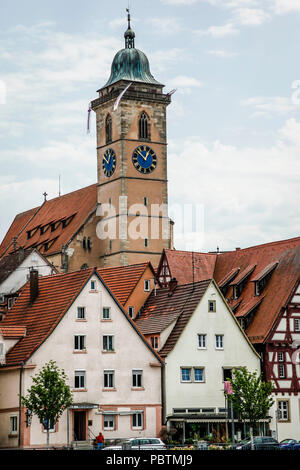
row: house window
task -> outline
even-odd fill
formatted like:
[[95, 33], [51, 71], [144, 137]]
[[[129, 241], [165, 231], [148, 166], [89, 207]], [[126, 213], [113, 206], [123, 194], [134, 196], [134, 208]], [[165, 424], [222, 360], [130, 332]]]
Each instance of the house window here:
[[135, 317], [134, 316], [134, 308], [133, 306], [129, 306], [128, 309], [128, 313], [131, 318]]
[[16, 297], [10, 297], [9, 299], [8, 297], [7, 305], [8, 309], [11, 309], [13, 306], [16, 300]]
[[211, 312], [216, 312], [216, 301], [214, 300], [209, 300], [208, 303], [208, 311]]
[[191, 368], [181, 368], [181, 381], [184, 382], [191, 382]]
[[232, 369], [230, 368], [223, 368], [223, 380], [224, 382], [228, 381], [232, 379]]
[[206, 349], [206, 334], [198, 334], [198, 348], [201, 349]]
[[148, 198], [146, 197], [144, 197], [144, 204], [147, 208], [148, 204]]
[[281, 400], [279, 401], [278, 402], [278, 420], [281, 421], [289, 421], [289, 404], [288, 400]]
[[150, 280], [145, 280], [144, 283], [144, 290], [145, 292], [149, 292], [150, 290]]
[[224, 335], [215, 335], [216, 341], [216, 349], [223, 349], [224, 344], [223, 337], [224, 339]]
[[18, 420], [17, 416], [11, 416], [10, 419], [10, 434], [17, 434], [18, 432]]
[[91, 281], [91, 282], [90, 286], [91, 290], [95, 290], [96, 288], [96, 282], [95, 281]]
[[81, 351], [86, 349], [85, 340], [85, 336], [83, 335], [75, 335], [74, 340], [74, 349], [77, 351]]
[[103, 307], [102, 312], [102, 319], [107, 320], [111, 319], [110, 318], [110, 307]]
[[115, 428], [115, 417], [116, 416], [107, 414], [105, 415], [104, 416], [104, 430], [114, 430]]
[[278, 368], [279, 372], [279, 378], [285, 378], [285, 368], [284, 364], [279, 364]]
[[115, 384], [115, 375], [113, 370], [105, 370], [104, 373], [104, 388], [114, 388]]
[[278, 361], [280, 362], [284, 362], [284, 352], [278, 352]]
[[299, 333], [300, 329], [300, 319], [294, 319], [294, 331], [298, 331]]
[[194, 368], [194, 382], [204, 382], [204, 369], [202, 368]]
[[85, 319], [85, 307], [77, 307], [77, 319]]
[[4, 356], [4, 343], [0, 342], [0, 358]]
[[111, 335], [104, 335], [103, 338], [103, 351], [114, 351], [114, 337]]
[[109, 250], [112, 251], [112, 240], [110, 240], [109, 243]]
[[144, 112], [142, 112], [139, 119], [139, 139], [148, 140], [149, 138], [149, 119], [146, 113]]
[[143, 413], [141, 412], [136, 412], [138, 413], [134, 413], [132, 417], [132, 427], [136, 429], [143, 429]]
[[144, 244], [145, 248], [148, 248], [149, 244], [149, 242], [147, 238], [144, 239]]
[[85, 381], [86, 375], [85, 371], [75, 371], [75, 389], [81, 389], [85, 388], [85, 384], [86, 380]]
[[132, 373], [132, 386], [135, 387], [142, 387], [142, 377], [143, 373], [142, 370], [133, 370]]
[[110, 115], [108, 113], [106, 120], [105, 126], [106, 134], [106, 144], [110, 143], [112, 140], [112, 119]]
[[151, 345], [154, 349], [158, 349], [159, 347], [159, 337], [157, 336], [151, 336], [150, 339]]
[[[51, 432], [55, 432], [56, 428], [56, 427], [55, 423], [53, 419], [50, 419], [49, 430]], [[46, 432], [47, 432], [48, 421], [46, 418], [43, 423], [43, 431]]]

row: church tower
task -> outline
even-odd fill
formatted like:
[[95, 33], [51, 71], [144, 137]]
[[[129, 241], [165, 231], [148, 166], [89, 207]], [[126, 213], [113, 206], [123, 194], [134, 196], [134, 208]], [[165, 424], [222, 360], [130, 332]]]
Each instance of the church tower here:
[[113, 61], [109, 81], [98, 91], [99, 97], [92, 102], [91, 106], [96, 114], [97, 138], [98, 206], [98, 214], [101, 218], [97, 235], [102, 239], [100, 254], [100, 266], [110, 266], [125, 265], [151, 261], [155, 267], [158, 263], [163, 249], [172, 248], [172, 231], [171, 222], [168, 216], [167, 149], [166, 122], [166, 109], [171, 101], [170, 95], [163, 93], [163, 85], [152, 76], [146, 55], [135, 47], [135, 34], [131, 28], [128, 10], [128, 28], [125, 33], [125, 47], [116, 54]]

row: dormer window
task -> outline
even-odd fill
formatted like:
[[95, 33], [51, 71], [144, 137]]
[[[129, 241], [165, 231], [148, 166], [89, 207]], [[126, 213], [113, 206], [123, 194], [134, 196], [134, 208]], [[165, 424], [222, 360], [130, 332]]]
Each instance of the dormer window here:
[[109, 113], [106, 119], [105, 127], [106, 137], [106, 144], [108, 144], [112, 142], [112, 119]]
[[278, 264], [278, 262], [276, 262], [268, 265], [261, 271], [256, 275], [254, 279], [251, 280], [251, 282], [254, 282], [254, 292], [255, 296], [257, 296], [261, 295], [261, 294], [265, 288], [274, 270]]
[[140, 116], [139, 121], [139, 139], [144, 140], [150, 140], [150, 124], [149, 119], [146, 113], [143, 111]]
[[239, 298], [250, 276], [254, 270], [256, 266], [257, 265], [250, 265], [239, 273], [238, 275], [231, 284], [233, 288], [233, 299], [235, 300]]

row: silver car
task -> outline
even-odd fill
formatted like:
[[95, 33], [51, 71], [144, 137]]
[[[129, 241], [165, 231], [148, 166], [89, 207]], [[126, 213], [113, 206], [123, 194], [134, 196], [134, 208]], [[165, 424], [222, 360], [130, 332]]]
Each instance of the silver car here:
[[106, 446], [103, 450], [109, 450], [113, 451], [118, 450], [161, 450], [166, 449], [166, 446], [161, 439], [157, 438], [132, 438], [128, 439], [121, 440], [117, 445]]

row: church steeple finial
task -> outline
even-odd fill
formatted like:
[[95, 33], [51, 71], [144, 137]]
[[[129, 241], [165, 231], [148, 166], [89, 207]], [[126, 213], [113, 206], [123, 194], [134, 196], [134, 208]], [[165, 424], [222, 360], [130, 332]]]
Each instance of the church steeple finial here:
[[125, 41], [125, 48], [135, 48], [134, 40], [135, 38], [135, 34], [131, 27], [130, 20], [131, 22], [130, 11], [128, 7], [126, 10], [127, 11], [128, 27], [127, 31], [124, 33]]

